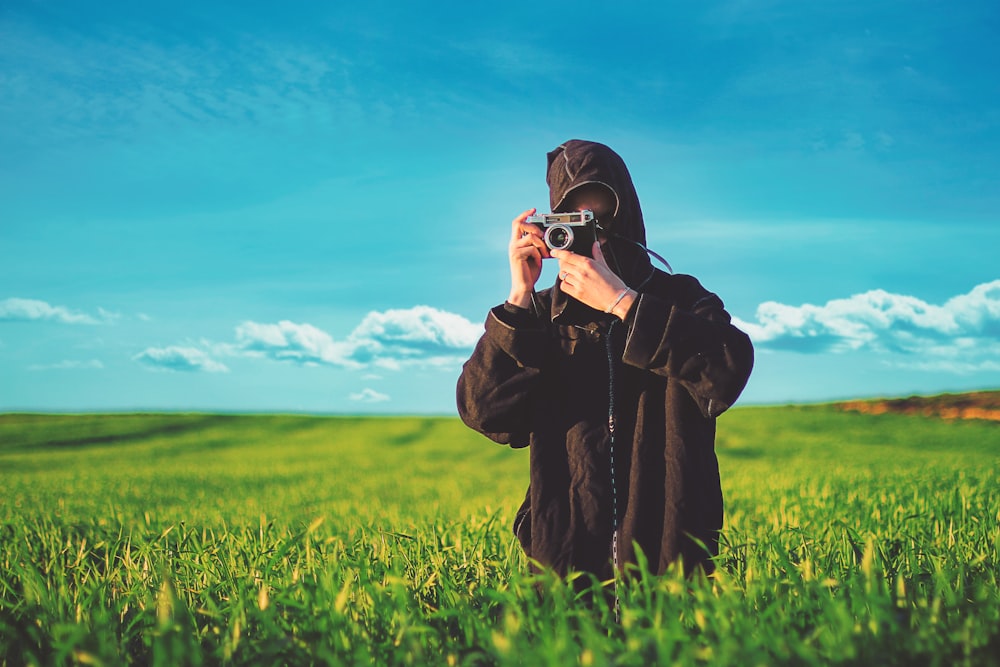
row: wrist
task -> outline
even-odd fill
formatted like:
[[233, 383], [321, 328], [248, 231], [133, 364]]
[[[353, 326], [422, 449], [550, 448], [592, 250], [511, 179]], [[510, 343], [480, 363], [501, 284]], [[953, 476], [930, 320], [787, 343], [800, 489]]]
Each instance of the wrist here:
[[625, 320], [635, 301], [638, 297], [638, 293], [630, 288], [625, 288], [606, 311], [623, 321]]
[[521, 308], [530, 308], [532, 303], [532, 290], [513, 288], [510, 293], [507, 299], [507, 302]]

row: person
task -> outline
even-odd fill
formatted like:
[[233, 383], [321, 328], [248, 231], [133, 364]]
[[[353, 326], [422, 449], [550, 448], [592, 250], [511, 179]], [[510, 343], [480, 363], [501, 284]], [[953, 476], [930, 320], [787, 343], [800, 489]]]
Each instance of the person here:
[[[539, 226], [525, 221], [535, 210], [526, 210], [513, 220], [509, 251], [512, 287], [505, 303], [490, 310], [483, 333], [457, 382], [457, 408], [464, 423], [496, 442], [516, 448], [530, 447], [530, 483], [513, 530], [530, 561], [561, 574], [583, 570], [607, 582], [643, 553], [649, 569], [660, 575], [679, 560], [688, 574], [698, 567], [712, 573], [723, 519], [723, 499], [715, 450], [716, 418], [735, 402], [747, 382], [754, 361], [750, 338], [732, 325], [721, 300], [691, 276], [670, 274], [653, 266], [647, 253], [644, 223], [633, 181], [621, 157], [604, 144], [572, 139], [547, 154], [551, 212], [594, 211], [600, 228], [590, 254], [548, 249]], [[556, 258], [560, 270], [553, 286], [535, 292], [544, 259]]]

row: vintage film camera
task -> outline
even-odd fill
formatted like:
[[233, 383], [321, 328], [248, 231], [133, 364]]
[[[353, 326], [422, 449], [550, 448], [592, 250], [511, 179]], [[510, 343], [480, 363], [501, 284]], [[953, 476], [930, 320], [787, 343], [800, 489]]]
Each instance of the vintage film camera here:
[[544, 231], [544, 240], [548, 248], [552, 250], [568, 250], [578, 254], [590, 257], [593, 244], [596, 240], [596, 220], [591, 209], [578, 212], [554, 213], [534, 215], [527, 217], [526, 222], [537, 225]]

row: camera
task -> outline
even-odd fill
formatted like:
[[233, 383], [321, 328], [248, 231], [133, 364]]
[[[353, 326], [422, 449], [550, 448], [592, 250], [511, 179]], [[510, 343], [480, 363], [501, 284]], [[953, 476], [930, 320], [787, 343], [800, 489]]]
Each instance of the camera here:
[[593, 244], [596, 240], [596, 220], [591, 209], [578, 212], [553, 213], [528, 216], [525, 222], [537, 225], [544, 231], [544, 240], [548, 248], [552, 250], [568, 250], [578, 254], [590, 257]]

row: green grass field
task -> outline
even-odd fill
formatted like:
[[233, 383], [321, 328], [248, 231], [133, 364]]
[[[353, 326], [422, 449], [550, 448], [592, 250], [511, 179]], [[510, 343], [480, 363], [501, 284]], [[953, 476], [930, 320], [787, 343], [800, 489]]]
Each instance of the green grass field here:
[[217, 664], [652, 665], [1000, 665], [1000, 425], [982, 422], [947, 422], [927, 417], [843, 413], [830, 406], [738, 408], [720, 418], [718, 447], [728, 512], [718, 575], [712, 580], [638, 576], [623, 583], [620, 623], [605, 605], [576, 600], [566, 582], [529, 575], [509, 528], [527, 483], [527, 453], [496, 446], [449, 418], [326, 418], [299, 416], [144, 415], [1, 415], [0, 426], [0, 664]]

